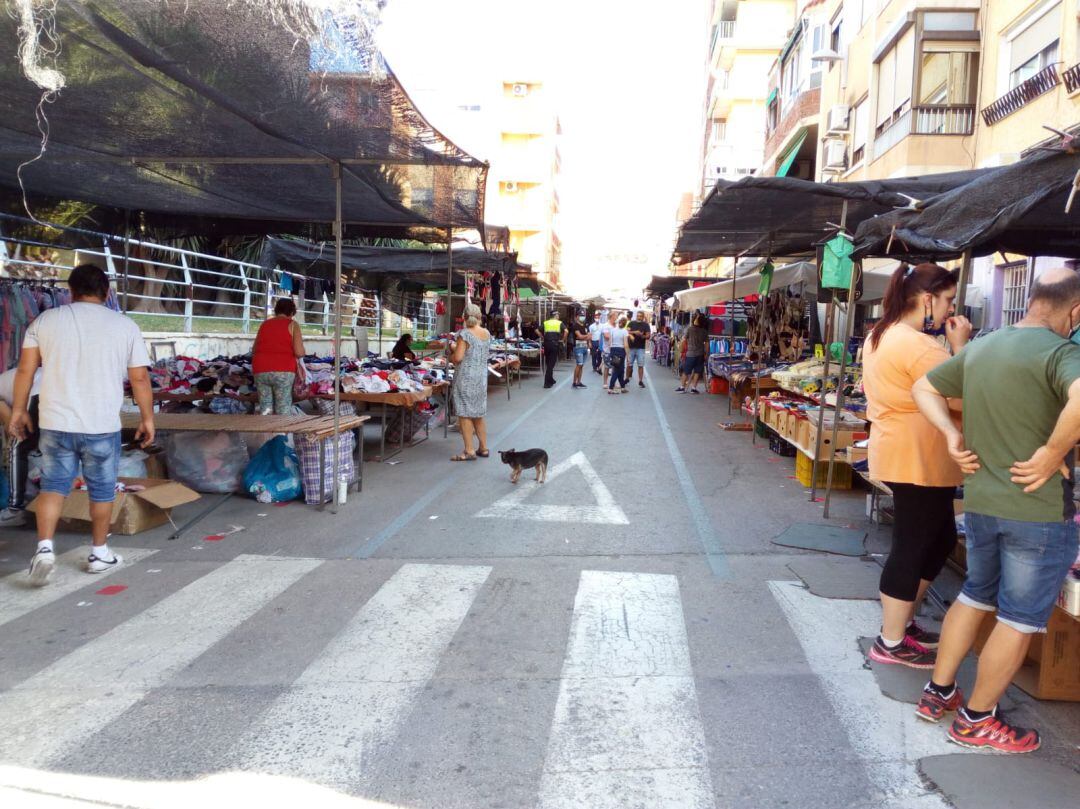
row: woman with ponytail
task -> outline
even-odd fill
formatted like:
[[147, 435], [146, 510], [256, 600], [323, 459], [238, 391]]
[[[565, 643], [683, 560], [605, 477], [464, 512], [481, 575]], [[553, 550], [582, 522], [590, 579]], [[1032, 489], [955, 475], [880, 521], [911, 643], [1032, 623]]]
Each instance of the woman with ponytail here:
[[944, 333], [953, 354], [959, 352], [970, 338], [971, 326], [965, 317], [953, 316], [957, 288], [956, 274], [930, 262], [911, 267], [903, 265], [893, 273], [883, 301], [884, 313], [864, 347], [864, 384], [872, 426], [868, 456], [870, 477], [886, 484], [894, 494], [894, 519], [892, 549], [881, 576], [880, 595], [883, 611], [882, 630], [868, 654], [872, 660], [918, 668], [933, 668], [938, 636], [921, 628], [913, 619], [926, 590], [941, 570], [956, 541], [953, 499], [964, 476], [949, 454], [944, 436], [921, 415], [912, 397], [911, 388], [925, 374], [949, 358], [950, 353], [935, 336]]

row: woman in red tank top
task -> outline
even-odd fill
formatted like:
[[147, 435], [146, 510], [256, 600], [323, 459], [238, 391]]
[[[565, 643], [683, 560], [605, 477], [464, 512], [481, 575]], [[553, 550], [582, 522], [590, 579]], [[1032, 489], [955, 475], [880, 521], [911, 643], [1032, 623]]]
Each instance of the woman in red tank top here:
[[300, 327], [293, 319], [297, 308], [291, 299], [284, 298], [277, 301], [273, 317], [269, 318], [261, 325], [254, 344], [252, 368], [259, 397], [259, 414], [289, 415], [292, 408], [292, 392], [297, 370], [297, 363], [305, 354]]

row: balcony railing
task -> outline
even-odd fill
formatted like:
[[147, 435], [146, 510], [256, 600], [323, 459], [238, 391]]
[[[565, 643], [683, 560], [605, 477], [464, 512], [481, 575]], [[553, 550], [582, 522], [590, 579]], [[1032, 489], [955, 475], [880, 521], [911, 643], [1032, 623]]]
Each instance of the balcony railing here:
[[1002, 120], [1060, 84], [1061, 80], [1058, 74], [1057, 64], [1051, 64], [1013, 89], [982, 110], [981, 114], [986, 125], [993, 125]]
[[710, 53], [714, 52], [718, 41], [730, 39], [734, 37], [735, 29], [735, 20], [720, 20], [713, 29], [712, 39], [710, 46]]
[[975, 105], [922, 105], [913, 108], [914, 116], [912, 134], [943, 135], [970, 135], [974, 132]]
[[1063, 72], [1062, 78], [1068, 92], [1072, 93], [1080, 89], [1080, 62]]

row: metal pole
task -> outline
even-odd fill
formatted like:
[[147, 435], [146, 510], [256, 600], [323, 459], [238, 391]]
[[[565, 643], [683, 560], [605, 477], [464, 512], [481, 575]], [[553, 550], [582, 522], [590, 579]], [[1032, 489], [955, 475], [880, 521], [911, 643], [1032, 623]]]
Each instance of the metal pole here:
[[122, 310], [126, 314], [128, 311], [129, 270], [130, 252], [130, 211], [125, 208], [125, 226], [124, 259], [123, 296]]
[[334, 162], [331, 167], [335, 186], [335, 221], [334, 225], [335, 247], [335, 317], [334, 342], [334, 449], [332, 491], [332, 513], [337, 514], [340, 470], [340, 439], [341, 349], [341, 306], [343, 226], [342, 221], [342, 169], [340, 163]]
[[972, 251], [969, 249], [963, 252], [962, 256], [958, 282], [957, 297], [955, 303], [956, 312], [959, 316], [964, 314], [963, 310], [965, 305], [966, 295], [966, 289], [971, 276], [972, 262]]
[[752, 445], [756, 445], [757, 429], [757, 424], [760, 414], [759, 410], [760, 388], [760, 367], [762, 363], [762, 352], [765, 350], [763, 329], [765, 308], [768, 294], [762, 298], [759, 314], [759, 334], [762, 338], [762, 344], [758, 351], [757, 360], [754, 364], [755, 378], [754, 397], [752, 401], [751, 407], [753, 415]]
[[[731, 303], [730, 312], [732, 321], [731, 326], [731, 343], [728, 354], [729, 360], [734, 354], [736, 332], [735, 313], [735, 296], [737, 276], [737, 263], [739, 259], [735, 259], [732, 268], [732, 278]], [[728, 383], [728, 414], [730, 415], [732, 411], [732, 401], [734, 397], [734, 392], [732, 388], [732, 379], [729, 372]], [[706, 368], [706, 376], [708, 373], [708, 368]]]
[[[819, 403], [819, 409], [814, 454], [811, 460], [811, 480], [810, 501], [815, 502], [817, 493], [816, 478], [818, 466], [818, 456], [821, 450], [822, 437], [826, 402], [825, 389], [829, 375], [830, 365], [830, 347], [834, 328], [836, 297], [834, 290], [830, 295], [830, 301], [827, 309], [826, 320], [826, 334], [822, 335], [825, 361]], [[840, 224], [842, 230], [846, 228], [846, 220], [848, 212], [848, 201], [844, 199]], [[854, 277], [854, 268], [851, 276]]]
[[849, 287], [845, 325], [837, 392], [836, 409], [837, 417], [834, 421], [832, 432], [832, 452], [830, 453], [823, 513], [824, 518], [828, 519], [831, 494], [831, 489], [834, 475], [836, 442], [839, 426], [839, 416], [843, 412], [844, 394], [844, 377], [846, 370], [847, 347], [852, 336], [856, 304], [854, 299], [856, 285], [857, 273], [861, 273], [862, 265], [861, 261], [853, 267]]

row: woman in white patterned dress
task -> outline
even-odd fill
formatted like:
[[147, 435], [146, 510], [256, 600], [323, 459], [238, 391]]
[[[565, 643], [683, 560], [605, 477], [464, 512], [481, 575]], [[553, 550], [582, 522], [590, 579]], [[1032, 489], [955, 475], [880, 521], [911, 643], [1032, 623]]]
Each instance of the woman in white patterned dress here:
[[[458, 339], [452, 344], [450, 360], [456, 366], [451, 391], [451, 400], [454, 412], [458, 417], [464, 444], [464, 452], [452, 457], [451, 461], [472, 461], [479, 457], [487, 458], [490, 454], [487, 445], [486, 423], [488, 363], [491, 337], [488, 331], [480, 326], [481, 314], [479, 307], [469, 303], [464, 310], [465, 328], [458, 333]], [[478, 449], [473, 450], [474, 434], [478, 442]]]

